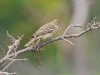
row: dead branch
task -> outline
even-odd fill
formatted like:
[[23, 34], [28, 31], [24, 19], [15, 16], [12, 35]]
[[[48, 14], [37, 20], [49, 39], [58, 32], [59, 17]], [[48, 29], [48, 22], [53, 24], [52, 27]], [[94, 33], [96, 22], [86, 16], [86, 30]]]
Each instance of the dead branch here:
[[[37, 53], [39, 53], [41, 49], [42, 48], [50, 43], [61, 40], [63, 40], [73, 45], [75, 45], [73, 43], [66, 39], [69, 38], [77, 38], [90, 31], [100, 28], [100, 22], [96, 22], [95, 19], [97, 18], [94, 18], [89, 24], [88, 22], [86, 29], [85, 29], [82, 31], [76, 34], [69, 34], [67, 35], [68, 30], [72, 27], [78, 27], [83, 28], [79, 25], [72, 25], [68, 26], [68, 28], [64, 31], [63, 35], [57, 37], [46, 41], [42, 41], [38, 42], [37, 43], [26, 48], [25, 49], [17, 50], [19, 46], [21, 40], [23, 36], [19, 37], [17, 38], [19, 39], [16, 39], [13, 37], [7, 32], [7, 37], [8, 35], [11, 39], [12, 45], [9, 46], [8, 48], [9, 48], [7, 53], [0, 61], [0, 65], [2, 65], [5, 61], [10, 60], [11, 61], [2, 71], [1, 69], [0, 74], [2, 72], [3, 74], [3, 71], [5, 71], [5, 69], [6, 69], [14, 62], [20, 60], [18, 59], [13, 59], [16, 57], [21, 54], [28, 52], [31, 52], [29, 51], [33, 52], [36, 57], [37, 60], [41, 63], [45, 65], [45, 64], [40, 61], [37, 55]], [[11, 75], [15, 74], [16, 73], [12, 73]], [[20, 59], [23, 60], [25, 59]], [[5, 73], [6, 73], [8, 72], [4, 72]], [[10, 74], [5, 74], [8, 75]]]
[[[8, 50], [6, 55], [4, 57], [4, 63], [7, 62], [9, 63], [2, 69], [4, 70], [0, 70], [0, 75], [13, 75], [17, 73], [11, 73], [5, 72], [6, 68], [7, 70], [9, 66], [16, 61], [22, 61], [29, 60], [24, 58], [25, 59], [15, 59], [13, 58], [17, 57], [17, 52], [16, 54], [17, 50], [17, 48], [21, 45], [19, 45], [21, 40], [23, 36], [19, 37], [18, 35], [17, 38], [19, 39], [16, 39], [8, 33], [8, 30], [7, 32], [7, 36], [10, 37], [11, 43], [12, 43], [9, 47], [8, 45]], [[4, 50], [1, 45], [2, 52], [3, 51], [4, 53]], [[11, 57], [8, 56], [10, 55], [12, 55], [10, 54], [15, 54]]]
[[16, 72], [12, 73], [4, 72], [0, 71], [0, 75], [13, 75], [18, 74]]
[[[15, 56], [16, 55], [14, 54], [19, 55], [23, 53], [25, 53], [30, 51], [34, 52], [33, 51], [35, 52], [39, 50], [50, 43], [60, 40], [64, 40], [62, 38], [66, 39], [69, 38], [77, 38], [90, 31], [94, 30], [98, 28], [100, 28], [100, 23], [95, 21], [93, 18], [92, 22], [88, 23], [87, 26], [88, 24], [87, 28], [79, 33], [75, 34], [66, 35], [65, 32], [69, 30], [66, 30], [63, 35], [57, 37], [46, 41], [44, 42], [34, 44], [34, 46], [31, 46], [24, 49], [19, 50], [15, 53], [10, 54], [4, 57], [0, 60], [0, 65], [7, 59], [5, 58], [10, 58]], [[68, 27], [75, 27], [73, 26], [75, 25], [72, 26], [72, 25]], [[68, 28], [68, 29], [69, 29], [70, 28]]]
[[11, 60], [11, 61], [7, 66], [6, 65], [2, 71], [3, 72], [13, 63], [16, 61], [24, 61], [29, 60], [24, 58], [25, 59], [17, 59], [7, 58], [7, 60]]

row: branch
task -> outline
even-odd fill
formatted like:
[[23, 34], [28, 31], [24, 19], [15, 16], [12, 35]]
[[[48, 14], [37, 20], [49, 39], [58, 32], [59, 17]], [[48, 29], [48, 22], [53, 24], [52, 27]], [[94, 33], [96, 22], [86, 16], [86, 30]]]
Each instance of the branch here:
[[[65, 32], [67, 32], [68, 30], [65, 30], [64, 34], [61, 36], [46, 41], [44, 42], [41, 42], [34, 44], [34, 46], [31, 46], [24, 49], [19, 50], [16, 53], [9, 54], [8, 56], [6, 56], [0, 60], [0, 65], [6, 60], [6, 58], [11, 58], [11, 57], [14, 57], [15, 54], [18, 55], [22, 54], [22, 53], [26, 53], [26, 52], [32, 51], [33, 52], [33, 51], [35, 52], [35, 51], [39, 50], [45, 46], [48, 45], [48, 44], [59, 40], [64, 40], [62, 38], [67, 39], [67, 38], [77, 38], [90, 31], [100, 28], [100, 22], [97, 22], [95, 21], [95, 18], [91, 22], [87, 24], [87, 28], [79, 33], [75, 34], [66, 35]], [[74, 25], [73, 26], [72, 25], [67, 27], [75, 27]], [[79, 27], [81, 27], [80, 25]], [[77, 26], [76, 26], [77, 27]], [[68, 29], [69, 29], [69, 28]]]
[[79, 25], [72, 25], [68, 26], [68, 27], [63, 34], [63, 35], [60, 36], [49, 40], [43, 42], [43, 41], [38, 42], [35, 44], [28, 47], [24, 49], [18, 50], [17, 49], [19, 46], [19, 44], [23, 36], [19, 37], [17, 38], [19, 39], [16, 39], [13, 37], [7, 32], [7, 34], [11, 39], [12, 43], [13, 44], [8, 47], [9, 48], [7, 53], [8, 54], [4, 56], [6, 57], [3, 57], [0, 61], [0, 65], [2, 65], [5, 61], [10, 60], [11, 62], [1, 71], [5, 71], [6, 68], [10, 66], [13, 62], [17, 61], [18, 59], [15, 60], [14, 58], [21, 54], [28, 52], [31, 52], [29, 51], [34, 52], [34, 56], [35, 55], [37, 60], [41, 63], [45, 65], [45, 64], [40, 61], [37, 55], [37, 53], [40, 53], [41, 48], [42, 48], [47, 45], [56, 41], [63, 40], [73, 45], [75, 45], [73, 43], [66, 39], [69, 38], [77, 38], [90, 31], [100, 28], [100, 22], [96, 22], [95, 19], [97, 18], [94, 18], [89, 24], [88, 22], [86, 29], [85, 29], [79, 33], [75, 34], [69, 34], [67, 35], [68, 30], [72, 27], [78, 27], [83, 28]]
[[16, 61], [24, 61], [29, 60], [24, 58], [25, 59], [18, 59], [6, 58], [12, 61], [2, 70], [4, 72], [10, 65]]
[[0, 75], [13, 75], [18, 74], [16, 72], [12, 73], [4, 72], [0, 71]]
[[[10, 37], [10, 39], [12, 44], [10, 46], [8, 46], [8, 51], [7, 51], [7, 54], [4, 56], [4, 61], [2, 63], [4, 62], [4, 65], [7, 62], [9, 63], [3, 68], [3, 70], [0, 70], [0, 75], [13, 75], [17, 73], [8, 73], [8, 72], [4, 72], [5, 70], [8, 69], [8, 67], [16, 61], [24, 61], [29, 59], [25, 59], [25, 58], [24, 59], [14, 59], [15, 57], [17, 57], [17, 53], [16, 53], [17, 52], [17, 48], [21, 45], [19, 45], [22, 38], [23, 37], [23, 35], [21, 37], [17, 36], [18, 39], [16, 39], [8, 33], [8, 31], [7, 31], [7, 36]], [[4, 49], [2, 48], [2, 46], [0, 46], [2, 51], [3, 51], [4, 54]], [[12, 57], [9, 57], [10, 55], [15, 54]], [[2, 61], [2, 59], [0, 61]], [[5, 62], [4, 61], [5, 61]], [[9, 62], [8, 61], [9, 61]], [[1, 65], [1, 64], [0, 64]]]

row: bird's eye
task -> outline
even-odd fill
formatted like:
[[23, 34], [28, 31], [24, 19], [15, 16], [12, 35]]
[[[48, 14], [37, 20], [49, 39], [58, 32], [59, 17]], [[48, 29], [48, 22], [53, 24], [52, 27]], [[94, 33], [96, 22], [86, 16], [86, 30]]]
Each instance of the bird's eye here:
[[34, 38], [34, 36], [31, 36], [31, 38]]
[[59, 26], [61, 24], [58, 23], [57, 25]]
[[61, 27], [62, 25], [59, 23], [56, 24]]

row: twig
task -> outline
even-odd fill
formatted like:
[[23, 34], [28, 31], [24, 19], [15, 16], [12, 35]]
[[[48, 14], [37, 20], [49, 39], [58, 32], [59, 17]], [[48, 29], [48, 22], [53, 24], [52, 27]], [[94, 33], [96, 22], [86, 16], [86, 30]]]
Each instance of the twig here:
[[[7, 30], [7, 36], [11, 38], [10, 39], [12, 43], [9, 47], [8, 45], [8, 50], [6, 55], [4, 57], [4, 61], [10, 60], [10, 62], [4, 67], [2, 71], [0, 71], [0, 74], [3, 75], [3, 74], [8, 75], [12, 75], [16, 73], [12, 73], [4, 72], [10, 65], [16, 61], [20, 61], [19, 60], [23, 61], [24, 60], [24, 61], [29, 59], [13, 59], [18, 56], [17, 55], [16, 51], [17, 53], [17, 48], [18, 48], [21, 40], [24, 35], [20, 36], [22, 37], [17, 36], [18, 39], [15, 39], [12, 35], [11, 36], [8, 32]], [[8, 56], [11, 55], [13, 54], [13, 56], [11, 57]], [[1, 49], [3, 50], [2, 46]], [[14, 51], [14, 52], [13, 53], [13, 51]]]
[[12, 73], [4, 72], [0, 71], [0, 75], [13, 75], [18, 74], [16, 72]]
[[14, 60], [10, 62], [2, 71], [4, 72], [12, 63], [16, 61], [17, 60]]
[[[20, 36], [22, 37], [16, 36], [19, 38], [17, 39], [16, 39], [9, 34], [7, 30], [7, 36], [11, 38], [12, 45], [8, 46], [9, 50], [8, 49], [7, 55], [9, 55], [12, 51], [16, 52], [17, 48], [19, 47], [20, 41], [24, 35]], [[17, 56], [17, 55], [16, 54], [16, 56]]]
[[5, 51], [1, 45], [0, 46], [0, 47], [2, 51], [2, 52], [5, 56]]
[[29, 60], [24, 58], [25, 59], [18, 59], [6, 58], [12, 61], [1, 71], [3, 72], [13, 63], [16, 61], [24, 61]]
[[74, 45], [72, 42], [64, 38], [65, 35], [66, 37], [66, 34], [71, 27], [78, 27], [82, 28], [80, 25], [76, 24], [74, 25], [72, 25], [68, 26], [64, 33], [63, 32], [62, 38], [63, 40], [73, 45]]
[[82, 26], [78, 24], [74, 24], [76, 25], [71, 25], [67, 27], [62, 36], [65, 36], [68, 31], [71, 27], [78, 27], [82, 28]]
[[62, 37], [63, 40], [73, 45], [74, 45], [72, 42]]

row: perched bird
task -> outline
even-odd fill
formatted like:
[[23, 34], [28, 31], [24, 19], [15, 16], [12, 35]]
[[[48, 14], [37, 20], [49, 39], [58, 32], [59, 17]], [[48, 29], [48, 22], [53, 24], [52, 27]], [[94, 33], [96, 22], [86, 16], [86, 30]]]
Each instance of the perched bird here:
[[61, 24], [58, 19], [55, 19], [55, 20], [51, 22], [44, 25], [37, 30], [32, 36], [30, 40], [27, 44], [24, 45], [26, 46], [30, 46], [35, 40], [42, 39], [50, 38], [56, 31], [57, 33], [57, 31], [61, 26]]

